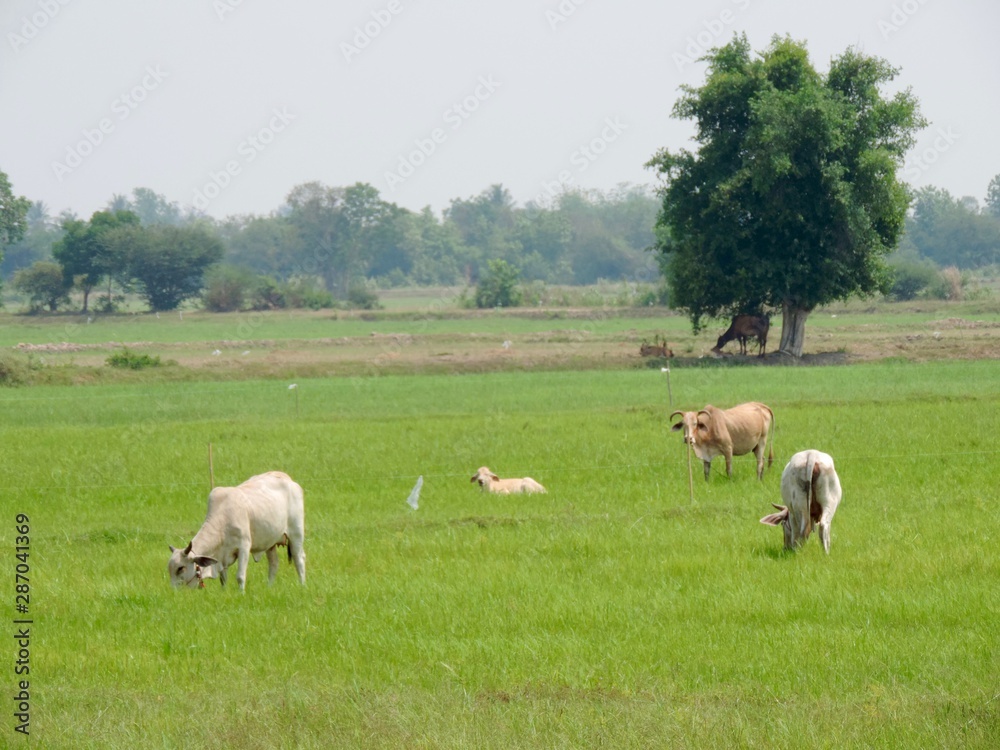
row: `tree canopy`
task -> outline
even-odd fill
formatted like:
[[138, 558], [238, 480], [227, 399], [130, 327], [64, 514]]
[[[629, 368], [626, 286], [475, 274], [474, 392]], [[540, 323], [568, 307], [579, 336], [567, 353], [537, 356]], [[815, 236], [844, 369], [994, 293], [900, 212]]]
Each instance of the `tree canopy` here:
[[663, 253], [672, 306], [686, 311], [697, 331], [703, 318], [780, 308], [783, 313], [781, 351], [801, 356], [806, 318], [816, 306], [851, 296], [886, 291], [890, 276], [884, 257], [895, 247], [903, 228], [910, 193], [895, 175], [923, 122], [916, 99], [908, 89], [886, 99], [880, 89], [899, 73], [885, 61], [850, 49], [833, 60], [825, 76], [812, 67], [804, 44], [787, 37], [774, 37], [766, 50], [754, 57], [745, 35], [709, 52], [706, 82], [699, 88], [685, 87], [673, 110], [674, 117], [695, 121], [697, 152], [660, 150], [648, 163], [663, 179], [661, 212], [657, 220], [657, 247]]
[[0, 170], [0, 263], [3, 259], [3, 251], [6, 246], [19, 240], [25, 233], [28, 227], [27, 216], [31, 203], [26, 197], [14, 195], [8, 176]]

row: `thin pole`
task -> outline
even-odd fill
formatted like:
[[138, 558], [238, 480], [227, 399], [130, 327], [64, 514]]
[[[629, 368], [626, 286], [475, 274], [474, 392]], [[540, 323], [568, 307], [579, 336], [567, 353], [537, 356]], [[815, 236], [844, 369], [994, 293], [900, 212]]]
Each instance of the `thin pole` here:
[[671, 410], [673, 410], [672, 393], [670, 378], [670, 361], [668, 357], [667, 363], [667, 367], [660, 369], [666, 375], [667, 381], [668, 390], [669, 406]]
[[689, 492], [690, 502], [694, 504], [693, 487], [693, 480], [691, 456], [691, 445], [687, 443], [687, 460], [689, 479]]

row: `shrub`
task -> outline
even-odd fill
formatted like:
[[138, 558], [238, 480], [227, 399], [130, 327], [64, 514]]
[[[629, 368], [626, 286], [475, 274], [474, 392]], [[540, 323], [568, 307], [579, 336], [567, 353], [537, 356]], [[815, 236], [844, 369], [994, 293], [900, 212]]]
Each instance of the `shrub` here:
[[150, 367], [160, 366], [161, 362], [158, 356], [152, 357], [146, 353], [140, 354], [132, 351], [124, 346], [120, 351], [116, 351], [107, 358], [106, 362], [109, 366], [118, 368], [138, 370]]
[[202, 301], [206, 309], [213, 312], [232, 312], [244, 309], [247, 300], [252, 294], [257, 281], [249, 271], [235, 266], [220, 266], [211, 270], [206, 274], [205, 287], [202, 292]]
[[661, 284], [659, 286], [645, 290], [638, 295], [635, 301], [635, 307], [669, 306], [669, 290], [666, 284]]
[[24, 364], [9, 356], [5, 355], [0, 355], [0, 386], [16, 386], [21, 385], [26, 382], [28, 369]]
[[475, 298], [475, 303], [478, 308], [503, 307], [511, 307], [521, 305], [522, 293], [518, 286], [520, 270], [502, 259], [495, 259], [488, 262], [488, 274], [477, 283]]
[[358, 282], [351, 285], [348, 292], [347, 299], [348, 305], [354, 309], [373, 310], [382, 308], [377, 293], [371, 290], [362, 282]]
[[29, 298], [31, 312], [37, 312], [45, 308], [52, 312], [56, 311], [59, 305], [68, 301], [68, 294], [69, 288], [65, 279], [62, 267], [57, 263], [50, 261], [37, 261], [32, 266], [20, 270], [14, 275], [13, 285], [15, 289], [21, 292]]
[[968, 280], [956, 267], [952, 266], [941, 270], [934, 284], [929, 287], [928, 294], [934, 298], [953, 301], [961, 301], [964, 296], [964, 289]]
[[286, 302], [286, 306], [290, 308], [305, 308], [315, 310], [334, 307], [334, 301], [332, 295], [324, 289], [318, 288], [315, 280], [311, 278], [302, 278], [289, 282], [281, 288]]
[[895, 261], [892, 268], [893, 280], [889, 295], [893, 299], [901, 301], [914, 299], [923, 291], [933, 286], [940, 275], [932, 262], [906, 258]]
[[251, 296], [250, 306], [254, 311], [266, 310], [283, 309], [288, 306], [285, 292], [281, 285], [274, 279], [268, 276], [259, 276]]

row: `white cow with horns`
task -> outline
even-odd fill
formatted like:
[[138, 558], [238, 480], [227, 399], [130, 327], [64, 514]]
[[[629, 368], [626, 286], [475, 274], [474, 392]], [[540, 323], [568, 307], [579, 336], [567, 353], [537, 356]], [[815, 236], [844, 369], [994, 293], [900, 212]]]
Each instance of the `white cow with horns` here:
[[172, 586], [204, 587], [204, 580], [218, 576], [221, 584], [225, 585], [228, 567], [237, 562], [237, 581], [241, 591], [245, 590], [246, 574], [250, 556], [257, 562], [266, 553], [269, 565], [269, 582], [273, 582], [278, 568], [277, 546], [287, 546], [289, 561], [294, 563], [301, 582], [305, 584], [304, 519], [304, 498], [302, 488], [284, 472], [272, 471], [252, 477], [237, 487], [215, 487], [209, 494], [207, 516], [201, 528], [184, 549], [170, 548], [172, 555], [167, 566]]
[[830, 553], [830, 529], [832, 520], [842, 497], [842, 489], [831, 455], [815, 450], [806, 450], [793, 455], [783, 471], [781, 482], [782, 497], [786, 505], [771, 504], [779, 511], [762, 518], [760, 522], [767, 525], [782, 526], [785, 549], [791, 550], [803, 544], [811, 534], [814, 524], [819, 530], [819, 536], [825, 552]]

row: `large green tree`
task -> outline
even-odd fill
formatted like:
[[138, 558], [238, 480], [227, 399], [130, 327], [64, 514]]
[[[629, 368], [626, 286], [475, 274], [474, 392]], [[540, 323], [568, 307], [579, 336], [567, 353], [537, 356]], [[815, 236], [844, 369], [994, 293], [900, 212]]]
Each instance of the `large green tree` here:
[[133, 227], [116, 235], [116, 241], [126, 248], [128, 274], [138, 285], [140, 293], [147, 301], [152, 311], [164, 311], [176, 309], [184, 300], [198, 295], [202, 290], [205, 271], [222, 259], [224, 252], [223, 244], [216, 234], [203, 226], [195, 224], [186, 226], [155, 225], [146, 227]]
[[674, 117], [695, 121], [698, 152], [660, 150], [647, 165], [663, 176], [662, 207], [657, 223], [657, 246], [664, 254], [672, 305], [687, 312], [696, 330], [703, 318], [779, 307], [784, 315], [780, 351], [801, 356], [807, 316], [817, 306], [853, 295], [866, 295], [887, 289], [891, 277], [885, 259], [902, 233], [910, 193], [895, 175], [923, 122], [916, 99], [908, 89], [887, 98], [881, 91], [899, 72], [885, 61], [850, 49], [833, 59], [825, 76], [812, 67], [804, 44], [785, 37], [774, 37], [769, 47], [755, 57], [744, 35], [707, 54], [707, 78], [700, 88], [686, 87], [674, 108]]
[[63, 236], [53, 245], [52, 252], [54, 258], [62, 267], [68, 284], [77, 286], [83, 293], [82, 311], [88, 311], [90, 293], [107, 274], [116, 274], [123, 266], [123, 259], [117, 250], [118, 246], [113, 239], [120, 230], [127, 227], [139, 227], [139, 217], [131, 211], [96, 211], [88, 222], [67, 216], [62, 222]]

